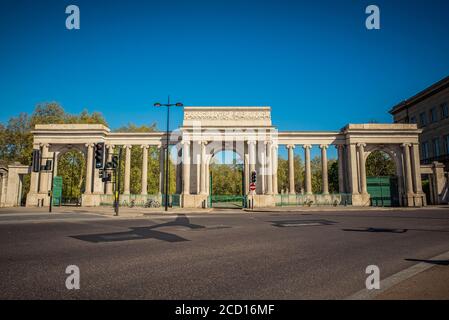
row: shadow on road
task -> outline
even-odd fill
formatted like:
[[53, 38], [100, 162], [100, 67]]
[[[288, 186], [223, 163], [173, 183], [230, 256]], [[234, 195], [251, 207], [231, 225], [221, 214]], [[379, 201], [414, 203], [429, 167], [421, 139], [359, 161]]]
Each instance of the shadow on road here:
[[307, 225], [311, 226], [330, 225], [336, 224], [338, 222], [322, 219], [315, 219], [311, 220], [311, 219], [307, 220], [303, 219], [300, 219], [296, 220], [285, 220], [269, 221], [273, 226], [280, 227], [302, 226], [307, 226]]
[[206, 227], [204, 226], [190, 223], [190, 220], [185, 215], [181, 214], [173, 221], [146, 227], [131, 227], [130, 231], [111, 233], [84, 235], [70, 236], [73, 238], [84, 241], [95, 243], [107, 242], [126, 241], [131, 240], [154, 239], [170, 242], [175, 242], [190, 241], [175, 234], [154, 230], [163, 227], [167, 227], [180, 226], [192, 229], [202, 229]]
[[359, 232], [363, 232], [382, 233], [405, 233], [409, 230], [407, 229], [400, 229], [382, 228], [360, 228], [358, 229], [341, 229], [344, 231]]
[[417, 262], [422, 262], [430, 264], [445, 266], [449, 266], [449, 260], [433, 260], [415, 259], [405, 259], [406, 261]]

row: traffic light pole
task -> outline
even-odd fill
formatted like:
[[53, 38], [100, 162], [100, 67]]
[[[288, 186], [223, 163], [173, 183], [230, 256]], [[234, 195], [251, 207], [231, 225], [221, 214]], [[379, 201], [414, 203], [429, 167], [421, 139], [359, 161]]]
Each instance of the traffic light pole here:
[[51, 174], [51, 183], [50, 196], [49, 211], [51, 214], [52, 210], [53, 195], [54, 181], [54, 170], [55, 166], [56, 154], [57, 153], [53, 152], [53, 160]]

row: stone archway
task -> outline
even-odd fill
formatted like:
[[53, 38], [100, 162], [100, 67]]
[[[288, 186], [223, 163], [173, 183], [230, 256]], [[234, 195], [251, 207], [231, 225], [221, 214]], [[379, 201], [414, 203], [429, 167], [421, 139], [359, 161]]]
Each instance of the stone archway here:
[[244, 157], [240, 156], [237, 151], [224, 149], [214, 152], [211, 156], [208, 162], [209, 190], [208, 188], [209, 198], [209, 206], [213, 207], [228, 208], [242, 208], [246, 205], [245, 174]]
[[373, 146], [370, 151], [366, 152], [365, 157], [365, 165], [366, 169], [367, 191], [370, 196], [370, 202], [371, 206], [380, 206], [384, 207], [395, 206], [399, 206], [402, 202], [402, 193], [403, 187], [401, 181], [400, 159], [394, 151], [390, 148], [377, 148]]
[[56, 161], [57, 174], [54, 175], [62, 177], [62, 194], [61, 205], [71, 205], [80, 203], [82, 195], [85, 191], [86, 175], [86, 160], [84, 151], [79, 148], [66, 148], [59, 152]]

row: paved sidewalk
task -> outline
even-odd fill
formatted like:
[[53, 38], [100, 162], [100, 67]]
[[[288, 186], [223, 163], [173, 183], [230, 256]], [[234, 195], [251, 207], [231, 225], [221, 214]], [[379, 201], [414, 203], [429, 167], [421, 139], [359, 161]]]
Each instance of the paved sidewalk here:
[[425, 299], [440, 300], [449, 300], [449, 260], [439, 261], [434, 262], [436, 265], [394, 286], [379, 295], [374, 299], [387, 300], [421, 300]]

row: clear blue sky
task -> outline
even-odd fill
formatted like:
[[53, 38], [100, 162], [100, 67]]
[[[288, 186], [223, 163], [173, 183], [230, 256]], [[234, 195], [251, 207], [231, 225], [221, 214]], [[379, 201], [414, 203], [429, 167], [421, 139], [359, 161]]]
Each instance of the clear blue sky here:
[[[281, 130], [337, 130], [347, 123], [367, 122], [374, 119], [381, 122], [390, 122], [391, 118], [387, 112], [391, 106], [449, 74], [449, 1], [354, 1], [262, 1], [229, 0], [187, 1], [129, 1], [69, 0], [39, 1], [1, 0], [0, 8], [0, 98], [2, 122], [22, 111], [31, 112], [37, 103], [57, 100], [68, 112], [77, 113], [84, 109], [102, 112], [113, 129], [130, 121], [138, 124], [157, 122], [163, 129], [165, 113], [151, 106], [156, 101], [165, 102], [167, 95], [187, 105], [272, 105], [273, 123]], [[375, 3], [381, 8], [381, 31], [368, 31], [365, 27], [365, 7]], [[81, 30], [70, 31], [65, 28], [65, 7], [70, 4], [78, 4], [81, 12]], [[178, 110], [173, 117], [172, 128], [180, 125], [182, 112]]]

